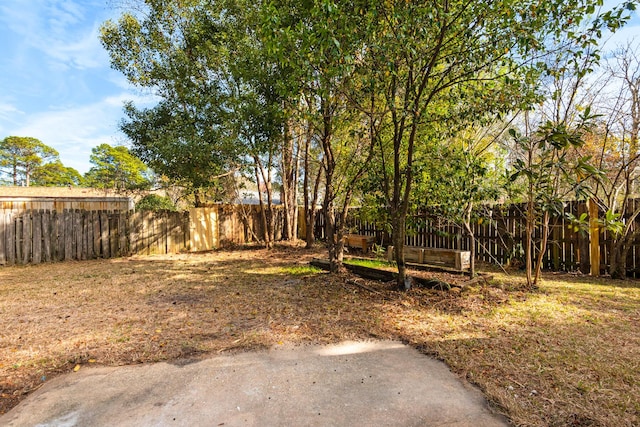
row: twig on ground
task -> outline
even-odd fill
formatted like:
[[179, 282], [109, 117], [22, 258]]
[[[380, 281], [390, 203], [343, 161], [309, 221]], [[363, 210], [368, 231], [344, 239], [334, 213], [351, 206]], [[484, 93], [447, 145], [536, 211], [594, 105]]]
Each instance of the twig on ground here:
[[346, 283], [354, 285], [373, 293], [377, 294], [384, 297], [385, 295], [382, 293], [363, 284], [358, 283], [356, 280], [352, 279], [348, 279], [347, 278]]

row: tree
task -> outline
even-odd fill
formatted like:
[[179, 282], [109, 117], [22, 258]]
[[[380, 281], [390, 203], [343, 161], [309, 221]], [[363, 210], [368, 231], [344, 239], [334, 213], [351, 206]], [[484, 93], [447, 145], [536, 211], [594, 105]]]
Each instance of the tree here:
[[640, 234], [634, 225], [640, 213], [640, 208], [629, 201], [637, 195], [637, 181], [640, 176], [640, 153], [638, 149], [638, 139], [640, 132], [640, 51], [628, 44], [616, 49], [609, 58], [601, 85], [609, 90], [600, 90], [595, 105], [601, 115], [597, 124], [587, 136], [587, 143], [580, 149], [580, 155], [593, 157], [595, 163], [603, 171], [604, 176], [592, 182], [591, 196], [605, 214], [600, 224], [610, 232], [609, 263], [609, 272], [613, 278], [625, 278], [627, 273], [627, 257], [633, 243]]
[[[363, 111], [354, 108], [348, 99], [362, 96], [361, 80], [356, 71], [357, 55], [365, 42], [358, 33], [358, 26], [364, 22], [366, 5], [327, 0], [304, 3], [284, 0], [265, 3], [262, 14], [261, 36], [265, 39], [265, 47], [282, 69], [289, 71], [288, 84], [282, 88], [282, 97], [298, 106], [303, 113], [314, 136], [309, 135], [304, 146], [310, 149], [312, 139], [317, 142], [322, 154], [322, 174], [324, 182], [322, 207], [326, 220], [326, 234], [331, 272], [340, 269], [344, 252], [343, 236], [345, 232], [347, 213], [359, 180], [364, 176], [373, 153], [373, 144], [368, 131], [370, 123]], [[304, 190], [310, 192], [309, 177], [310, 163], [307, 157]], [[314, 189], [315, 197], [306, 196], [306, 207], [319, 194]], [[307, 222], [314, 216], [308, 212]], [[314, 181], [319, 184], [319, 175]]]
[[[534, 110], [526, 111], [521, 131], [510, 130], [515, 143], [512, 152], [514, 156], [512, 180], [522, 177], [525, 184], [524, 191], [526, 206], [526, 237], [525, 245], [527, 284], [532, 287], [538, 284], [550, 230], [550, 218], [554, 215], [562, 215], [564, 198], [575, 192], [575, 198], [585, 198], [588, 193], [587, 185], [592, 178], [601, 176], [601, 171], [590, 163], [590, 156], [576, 156], [571, 154], [584, 145], [585, 139], [594, 125], [596, 116], [591, 113], [591, 97], [583, 90], [588, 78], [600, 61], [600, 49], [597, 41], [605, 27], [615, 32], [628, 18], [624, 11], [635, 9], [634, 3], [626, 3], [610, 11], [604, 12], [587, 21], [579, 33], [570, 32], [555, 34], [546, 44], [550, 52], [540, 64], [543, 72], [540, 85], [544, 101]], [[539, 240], [534, 242], [533, 233], [539, 224], [541, 231]], [[587, 4], [582, 13], [594, 13], [594, 5]]]
[[201, 2], [192, 1], [140, 2], [142, 13], [125, 13], [117, 22], [107, 21], [101, 29], [101, 41], [110, 54], [112, 64], [134, 84], [154, 90], [161, 100], [154, 108], [138, 109], [130, 103], [125, 108], [128, 119], [122, 123], [122, 129], [133, 142], [134, 152], [158, 172], [193, 191], [197, 205], [203, 204], [202, 195], [220, 184], [220, 178], [253, 176], [259, 192], [265, 234], [263, 238], [267, 247], [272, 245], [275, 232], [273, 198], [273, 189], [279, 167], [285, 211], [285, 238], [295, 238], [297, 171], [296, 150], [286, 124], [283, 102], [276, 88], [285, 75], [266, 55], [256, 31], [259, 4], [242, 0]]
[[152, 183], [151, 178], [152, 174], [148, 167], [139, 159], [131, 154], [128, 148], [123, 146], [111, 146], [107, 144], [102, 144], [93, 148], [90, 158], [90, 162], [94, 165], [85, 175], [85, 179], [88, 186], [101, 189], [110, 189], [120, 192], [125, 192], [150, 188]]
[[[590, 176], [597, 175], [599, 171], [589, 163], [587, 158], [572, 159], [568, 154], [570, 150], [582, 146], [584, 142], [584, 134], [588, 132], [593, 118], [588, 107], [577, 123], [545, 121], [535, 131], [523, 135], [510, 128], [510, 133], [516, 143], [516, 148], [524, 155], [515, 161], [511, 178], [513, 182], [522, 176], [525, 184], [524, 190], [526, 206], [525, 254], [526, 258], [525, 264], [528, 286], [533, 287], [538, 285], [550, 230], [549, 226], [551, 216], [559, 216], [563, 214], [563, 203], [568, 194], [577, 191], [577, 198], [586, 196], [581, 187]], [[540, 239], [536, 244], [533, 237], [535, 228], [539, 223], [542, 227]]]
[[450, 223], [461, 224], [465, 233], [469, 239], [470, 261], [470, 276], [475, 277], [476, 240], [471, 223], [478, 218], [476, 212], [478, 203], [493, 203], [505, 193], [503, 181], [505, 166], [498, 142], [502, 140], [511, 120], [499, 121], [491, 119], [489, 124], [475, 123], [459, 132], [445, 144], [434, 147], [427, 156], [421, 155], [416, 160], [417, 169], [414, 201], [420, 207], [427, 205], [435, 207], [434, 211]]
[[470, 121], [475, 121], [489, 114], [504, 113], [533, 103], [538, 77], [545, 69], [542, 59], [550, 47], [560, 51], [574, 46], [549, 44], [550, 40], [563, 38], [581, 41], [579, 48], [591, 45], [599, 31], [605, 26], [614, 29], [621, 25], [620, 15], [626, 4], [613, 13], [606, 12], [594, 19], [587, 32], [580, 31], [586, 15], [594, 13], [598, 2], [589, 0], [567, 3], [558, 0], [540, 3], [536, 1], [497, 1], [487, 2], [451, 1], [429, 5], [400, 1], [376, 2], [369, 7], [371, 26], [364, 29], [368, 35], [365, 52], [377, 93], [384, 94], [385, 103], [380, 105], [390, 129], [378, 136], [381, 156], [377, 163], [383, 172], [382, 184], [389, 209], [398, 269], [398, 285], [406, 289], [409, 285], [405, 278], [403, 251], [407, 215], [410, 207], [415, 170], [415, 155], [424, 145], [435, 144], [452, 135]]
[[67, 186], [82, 186], [84, 182], [82, 175], [74, 168], [64, 166], [60, 160], [56, 160], [44, 164], [35, 168], [32, 175], [32, 185], [54, 187]]
[[159, 196], [155, 194], [148, 194], [142, 198], [136, 203], [135, 207], [136, 211], [170, 211], [174, 212], [177, 211], [177, 208], [173, 202], [167, 197]]
[[132, 141], [133, 151], [159, 173], [184, 186], [195, 195], [196, 205], [204, 203], [201, 199], [204, 193], [218, 184], [218, 177], [228, 176], [239, 169], [242, 151], [229, 124], [234, 115], [229, 96], [234, 84], [229, 79], [228, 59], [232, 53], [227, 42], [231, 36], [241, 30], [233, 25], [238, 8], [231, 2], [208, 2], [204, 3], [192, 1], [137, 2], [138, 13], [125, 12], [116, 22], [109, 20], [101, 28], [101, 42], [110, 55], [112, 67], [123, 73], [132, 84], [153, 90], [161, 100], [154, 108], [138, 109], [131, 103], [125, 104], [126, 119], [121, 126], [123, 131]]
[[[196, 121], [184, 109], [165, 99], [153, 108], [138, 109], [131, 103], [127, 103], [124, 108], [126, 117], [121, 123], [120, 128], [132, 142], [132, 152], [159, 174], [167, 178], [171, 184], [181, 186], [186, 192], [194, 197], [196, 206], [201, 206], [204, 202], [205, 195], [212, 191], [216, 191], [221, 184], [220, 180], [234, 173], [237, 168], [236, 147], [227, 147], [228, 142], [220, 129], [210, 125], [213, 119], [202, 118]], [[220, 148], [223, 144], [227, 148]]]
[[56, 150], [44, 144], [36, 138], [28, 137], [9, 136], [0, 141], [0, 167], [4, 168], [11, 177], [14, 186], [24, 182], [25, 187], [30, 185], [31, 178], [34, 170], [48, 160], [57, 159], [58, 153]]

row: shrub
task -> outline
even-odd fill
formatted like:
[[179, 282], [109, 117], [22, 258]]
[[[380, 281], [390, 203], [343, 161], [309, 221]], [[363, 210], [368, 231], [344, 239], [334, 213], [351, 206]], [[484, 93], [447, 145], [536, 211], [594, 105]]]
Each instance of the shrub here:
[[145, 210], [150, 211], [160, 211], [165, 210], [172, 211], [176, 211], [178, 210], [174, 203], [167, 197], [164, 197], [153, 194], [150, 194], [145, 196], [137, 202], [135, 207], [136, 211], [141, 211]]

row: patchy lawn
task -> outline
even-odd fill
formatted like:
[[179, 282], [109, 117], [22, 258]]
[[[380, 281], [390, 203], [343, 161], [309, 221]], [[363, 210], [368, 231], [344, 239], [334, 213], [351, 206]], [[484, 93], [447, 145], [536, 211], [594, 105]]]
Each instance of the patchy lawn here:
[[[269, 347], [292, 342], [335, 342], [346, 339], [400, 339], [447, 362], [455, 372], [480, 386], [497, 410], [509, 416], [516, 425], [640, 426], [640, 285], [633, 281], [623, 282], [547, 274], [540, 291], [523, 292], [523, 278], [496, 274], [494, 283], [459, 292], [414, 289], [404, 294], [392, 290], [392, 285], [327, 274], [308, 266], [307, 261], [323, 252], [283, 247], [271, 251], [252, 249], [184, 255], [157, 256], [0, 268], [0, 413], [7, 411], [52, 376], [91, 365], [115, 365], [197, 357], [212, 353]], [[354, 286], [354, 280], [372, 290]]]

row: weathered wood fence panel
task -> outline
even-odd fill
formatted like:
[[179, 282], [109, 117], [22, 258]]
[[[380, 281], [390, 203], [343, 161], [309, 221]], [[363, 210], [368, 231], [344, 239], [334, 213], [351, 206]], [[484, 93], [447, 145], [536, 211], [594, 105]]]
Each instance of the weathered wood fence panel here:
[[150, 212], [136, 213], [129, 211], [87, 211], [75, 209], [59, 211], [42, 210], [10, 211], [0, 210], [0, 265], [6, 265], [89, 259], [118, 257], [138, 253], [171, 253], [188, 250], [189, 241], [189, 213], [165, 212], [154, 213]]
[[[526, 205], [522, 204], [481, 206], [479, 217], [471, 224], [475, 239], [476, 260], [493, 263], [521, 265], [524, 261], [525, 252], [526, 218]], [[574, 226], [567, 218], [568, 212], [577, 217], [589, 211], [585, 202], [571, 201], [565, 203], [563, 214], [551, 218], [549, 238], [545, 255], [543, 259], [543, 268], [556, 271], [580, 271], [587, 274], [591, 271], [590, 251], [591, 247], [589, 235], [585, 230], [576, 231]], [[466, 250], [470, 250], [470, 240], [461, 226], [432, 211], [417, 215], [409, 219], [405, 243], [409, 246]], [[391, 237], [384, 227], [359, 219], [358, 210], [354, 209], [350, 214], [347, 232], [375, 236], [377, 245], [389, 246]], [[599, 270], [603, 272], [609, 267], [610, 249], [614, 239], [610, 232], [601, 228], [598, 243], [600, 258]], [[640, 277], [640, 238], [631, 243], [627, 260], [628, 274], [634, 277]], [[320, 211], [316, 217], [315, 236], [321, 240], [326, 239], [324, 228], [325, 220]], [[640, 199], [631, 199], [627, 210], [628, 214], [624, 221], [628, 223], [629, 217], [640, 205]], [[533, 237], [538, 243], [542, 235], [542, 228], [539, 224], [534, 230]], [[631, 226], [634, 230], [640, 227], [640, 218], [636, 218]], [[604, 216], [604, 212], [599, 212], [600, 219]]]
[[[263, 238], [265, 233], [260, 206], [213, 206], [215, 207], [193, 209], [189, 212], [89, 211], [77, 209], [53, 210], [0, 210], [0, 265], [5, 265], [118, 257], [134, 254], [154, 254], [175, 253], [183, 251], [205, 251], [227, 246], [239, 245]], [[281, 239], [283, 220], [282, 209], [274, 208], [275, 239]]]

